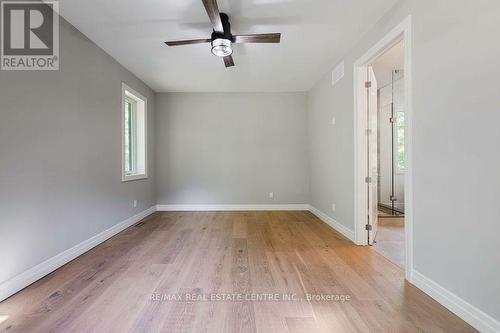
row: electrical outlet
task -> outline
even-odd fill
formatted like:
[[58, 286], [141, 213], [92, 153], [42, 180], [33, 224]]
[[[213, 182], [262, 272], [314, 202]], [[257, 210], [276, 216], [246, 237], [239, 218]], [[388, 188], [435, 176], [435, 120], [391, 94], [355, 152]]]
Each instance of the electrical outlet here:
[[331, 124], [334, 125], [336, 124], [336, 119], [337, 118], [333, 117], [332, 118]]
[[269, 199], [274, 199], [274, 192], [269, 192]]
[[137, 200], [134, 200], [133, 202], [133, 206], [134, 208], [137, 207]]
[[336, 210], [336, 205], [334, 202], [332, 205], [332, 211], [335, 212]]

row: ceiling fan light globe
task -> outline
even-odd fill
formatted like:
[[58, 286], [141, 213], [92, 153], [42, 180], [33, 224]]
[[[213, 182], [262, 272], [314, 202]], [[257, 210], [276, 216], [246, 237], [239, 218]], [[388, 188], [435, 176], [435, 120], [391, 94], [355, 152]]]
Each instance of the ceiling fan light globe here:
[[233, 52], [231, 45], [231, 41], [228, 39], [224, 39], [220, 38], [212, 41], [212, 47], [211, 51], [215, 56], [222, 57], [230, 56]]

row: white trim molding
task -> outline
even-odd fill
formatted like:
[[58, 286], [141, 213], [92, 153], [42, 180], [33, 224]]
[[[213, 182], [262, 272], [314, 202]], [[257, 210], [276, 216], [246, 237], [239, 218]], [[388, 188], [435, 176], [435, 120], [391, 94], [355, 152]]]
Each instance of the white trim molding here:
[[412, 271], [412, 283], [432, 298], [472, 326], [481, 332], [486, 333], [491, 333], [500, 332], [500, 322], [472, 305], [453, 293], [443, 287], [431, 279], [420, 273], [414, 270]]
[[100, 244], [115, 235], [143, 219], [156, 211], [156, 207], [154, 206], [125, 220], [102, 232], [76, 245], [69, 249], [62, 252], [51, 258], [0, 284], [0, 301], [5, 299], [16, 293], [45, 276]]
[[366, 166], [366, 147], [364, 143], [366, 127], [363, 115], [366, 111], [362, 109], [363, 75], [367, 67], [371, 62], [402, 40], [405, 44], [404, 51], [405, 119], [405, 149], [406, 159], [405, 184], [405, 278], [412, 283], [413, 261], [413, 179], [412, 166], [413, 142], [412, 121], [413, 117], [412, 106], [412, 27], [411, 15], [390, 31], [354, 63], [353, 70], [354, 100], [354, 201], [355, 236], [354, 241], [357, 245], [367, 245], [367, 232], [365, 227], [367, 223], [366, 204], [367, 200], [365, 188]]
[[[122, 182], [134, 181], [148, 178], [148, 149], [149, 151], [148, 142], [148, 103], [147, 98], [123, 82], [122, 81], [121, 114], [121, 123], [122, 128], [121, 132], [122, 150]], [[136, 115], [142, 114], [142, 117], [136, 117], [137, 146], [135, 154], [137, 158], [137, 173], [127, 175], [125, 171], [125, 112], [124, 114], [125, 106], [125, 102], [126, 98], [135, 101], [137, 108]]]
[[312, 213], [325, 223], [338, 232], [353, 242], [354, 242], [355, 238], [354, 235], [355, 237], [354, 231], [346, 227], [337, 221], [316, 208], [312, 206], [310, 206], [309, 211]]
[[309, 204], [165, 204], [160, 204], [155, 208], [159, 211], [305, 211], [309, 210]]

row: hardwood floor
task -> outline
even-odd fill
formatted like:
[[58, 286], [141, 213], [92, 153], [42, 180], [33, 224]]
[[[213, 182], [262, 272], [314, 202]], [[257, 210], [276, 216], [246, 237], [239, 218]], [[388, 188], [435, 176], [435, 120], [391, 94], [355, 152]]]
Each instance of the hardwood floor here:
[[405, 268], [405, 241], [404, 218], [397, 218], [391, 217], [389, 218], [379, 217], [377, 234], [375, 239], [376, 241], [372, 248], [376, 251], [395, 264], [402, 268]]
[[[0, 332], [303, 332], [475, 332], [473, 328], [404, 280], [403, 271], [369, 248], [356, 246], [308, 212], [163, 212], [154, 214], [35, 283], [0, 304]], [[302, 299], [305, 294], [329, 296], [333, 299]], [[233, 299], [218, 300], [231, 294]], [[349, 300], [334, 299], [350, 296]]]

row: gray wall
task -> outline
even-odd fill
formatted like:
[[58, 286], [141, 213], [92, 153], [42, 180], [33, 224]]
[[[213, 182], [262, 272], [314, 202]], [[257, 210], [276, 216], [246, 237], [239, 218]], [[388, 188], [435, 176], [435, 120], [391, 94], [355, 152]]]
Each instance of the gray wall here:
[[[61, 19], [60, 40], [60, 70], [47, 72], [37, 71], [14, 72], [0, 71], [0, 236], [0, 283], [5, 281], [73, 246], [150, 207], [155, 204], [153, 147], [154, 139], [154, 92], [69, 24]], [[148, 98], [149, 136], [149, 180], [121, 183], [121, 84], [122, 80]], [[138, 208], [133, 208], [133, 199], [138, 200]]]
[[[306, 95], [302, 93], [166, 93], [157, 95], [157, 119], [156, 123], [157, 143], [157, 196], [159, 204], [295, 204], [308, 203], [308, 188], [306, 114]], [[275, 195], [274, 200], [268, 198], [268, 194], [272, 191]]]
[[[411, 13], [413, 22], [413, 76], [414, 152], [413, 177], [414, 191], [414, 269], [495, 318], [500, 320], [500, 269], [500, 245], [497, 235], [500, 207], [496, 202], [500, 196], [500, 157], [498, 153], [500, 113], [500, 95], [498, 85], [500, 74], [500, 43], [492, 42], [500, 33], [500, 2], [493, 0], [463, 1], [446, 0], [436, 1], [409, 0], [400, 2], [366, 35], [345, 55], [346, 77], [333, 88], [330, 83], [331, 72], [327, 72], [309, 94], [309, 123], [311, 162], [311, 203], [349, 228], [353, 229], [353, 136], [353, 63], [388, 32]], [[337, 213], [331, 212], [330, 206], [332, 201], [337, 203]], [[332, 115], [337, 117], [336, 127], [330, 126]], [[333, 59], [336, 64], [340, 59]]]
[[[308, 94], [308, 142], [310, 157], [310, 204], [354, 231], [354, 222], [353, 208], [354, 204], [353, 173], [353, 118], [349, 108], [352, 101], [348, 98], [352, 95], [352, 80], [349, 76], [349, 67], [345, 67], [347, 75], [332, 88], [331, 81], [331, 71], [324, 76]], [[335, 211], [331, 210], [334, 202], [336, 207]], [[335, 118], [335, 125], [332, 125], [332, 118]]]

